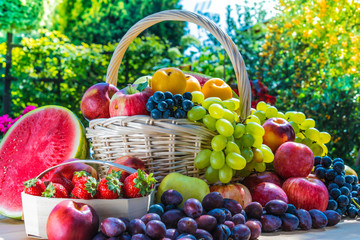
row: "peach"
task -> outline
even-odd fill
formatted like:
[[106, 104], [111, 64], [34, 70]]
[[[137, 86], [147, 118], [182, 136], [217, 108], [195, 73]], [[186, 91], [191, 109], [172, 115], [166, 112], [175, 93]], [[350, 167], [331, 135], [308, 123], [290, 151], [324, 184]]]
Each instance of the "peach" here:
[[291, 124], [287, 121], [281, 118], [269, 118], [263, 125], [264, 131], [265, 129], [265, 134], [263, 137], [263, 143], [271, 148], [272, 152], [275, 153], [275, 152], [279, 146], [285, 142], [290, 141], [294, 141], [295, 139], [295, 133], [293, 128]]

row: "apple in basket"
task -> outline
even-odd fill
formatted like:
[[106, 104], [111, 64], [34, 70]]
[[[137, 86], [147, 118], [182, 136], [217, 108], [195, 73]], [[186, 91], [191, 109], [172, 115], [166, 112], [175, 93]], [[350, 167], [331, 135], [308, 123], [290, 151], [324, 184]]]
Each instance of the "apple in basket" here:
[[99, 83], [90, 87], [85, 93], [82, 98], [80, 107], [83, 115], [87, 120], [90, 120], [98, 118], [110, 118], [109, 108], [110, 100], [113, 95], [120, 90], [114, 86], [110, 84], [106, 83]]
[[146, 115], [149, 115], [149, 113], [146, 109], [146, 104], [148, 100], [153, 94], [153, 92], [151, 88], [144, 86], [144, 84], [134, 84], [128, 86], [121, 90], [115, 93], [111, 99], [109, 109], [111, 117], [120, 116]]

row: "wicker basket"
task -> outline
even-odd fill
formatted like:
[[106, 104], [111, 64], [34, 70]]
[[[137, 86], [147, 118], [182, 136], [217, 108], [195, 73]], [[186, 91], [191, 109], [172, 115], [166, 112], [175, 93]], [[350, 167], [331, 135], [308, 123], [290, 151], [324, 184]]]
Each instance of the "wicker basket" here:
[[[123, 155], [133, 155], [142, 159], [145, 163], [149, 172], [153, 172], [155, 177], [159, 181], [168, 174], [175, 171], [190, 176], [203, 178], [203, 173], [195, 168], [193, 162], [197, 154], [201, 149], [209, 147], [211, 139], [215, 134], [198, 123], [191, 122], [185, 119], [167, 119], [155, 120], [148, 116], [132, 116], [130, 117], [114, 117], [107, 119], [98, 119], [90, 121], [87, 130], [87, 136], [90, 140], [93, 151], [93, 158], [98, 160], [109, 161], [113, 161]], [[226, 33], [225, 33], [213, 22], [207, 18], [192, 12], [181, 10], [167, 10], [149, 16], [141, 20], [132, 27], [121, 40], [116, 49], [113, 55], [107, 71], [106, 82], [116, 86], [118, 73], [121, 62], [126, 50], [130, 44], [141, 32], [155, 24], [166, 20], [185, 21], [194, 23], [207, 29], [222, 45], [226, 51], [232, 63], [237, 81], [240, 98], [240, 119], [244, 120], [250, 114], [251, 95], [251, 91], [244, 62], [236, 46]], [[107, 171], [106, 167], [98, 171]]]

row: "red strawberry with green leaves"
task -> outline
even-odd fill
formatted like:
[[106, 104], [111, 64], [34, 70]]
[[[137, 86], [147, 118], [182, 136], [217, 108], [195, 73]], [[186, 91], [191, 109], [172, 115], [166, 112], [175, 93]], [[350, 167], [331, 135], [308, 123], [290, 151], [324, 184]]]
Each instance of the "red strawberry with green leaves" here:
[[63, 185], [62, 185], [58, 183], [54, 183], [50, 182], [46, 188], [42, 195], [43, 197], [56, 198], [66, 198], [68, 197], [68, 193]]
[[97, 187], [98, 189], [98, 182], [95, 178], [91, 177], [83, 177], [85, 178], [81, 178], [75, 186], [71, 193], [72, 197], [72, 198], [83, 199], [92, 199], [97, 198], [98, 194]]
[[119, 197], [121, 193], [121, 188], [122, 184], [120, 180], [121, 176], [121, 172], [114, 172], [111, 174], [109, 174], [100, 181], [98, 188], [99, 198], [102, 199], [114, 199], [119, 198]]
[[29, 180], [23, 183], [25, 187], [24, 192], [28, 194], [37, 196], [41, 196], [45, 189], [46, 188], [44, 183], [39, 179], [35, 178]]
[[147, 195], [152, 191], [153, 187], [153, 186], [156, 182], [155, 178], [154, 178], [152, 173], [149, 175], [139, 169], [138, 168], [137, 172], [133, 173], [126, 178], [124, 182], [124, 195], [129, 198], [135, 198], [142, 197]]
[[80, 179], [91, 176], [91, 174], [86, 171], [76, 171], [76, 173], [75, 171], [72, 179], [72, 182], [74, 186], [78, 183]]

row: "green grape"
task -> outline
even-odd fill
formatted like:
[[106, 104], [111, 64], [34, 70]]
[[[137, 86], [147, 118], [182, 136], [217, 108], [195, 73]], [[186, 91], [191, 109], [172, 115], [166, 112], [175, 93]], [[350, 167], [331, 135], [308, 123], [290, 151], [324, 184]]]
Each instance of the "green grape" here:
[[321, 146], [323, 150], [323, 154], [320, 156], [324, 156], [328, 154], [328, 149], [326, 145], [324, 144], [320, 144], [320, 146]]
[[231, 181], [233, 175], [233, 171], [232, 170], [229, 166], [225, 164], [219, 171], [219, 180], [223, 183], [227, 183]]
[[219, 119], [223, 117], [225, 112], [224, 113], [224, 108], [219, 104], [215, 103], [211, 105], [210, 106], [208, 109], [210, 116], [214, 117], [215, 119]]
[[234, 137], [236, 138], [240, 138], [245, 133], [245, 129], [246, 129], [245, 125], [241, 124], [242, 123], [237, 123], [234, 130]]
[[239, 148], [237, 144], [236, 143], [232, 141], [228, 141], [226, 146], [225, 153], [226, 154], [230, 154], [228, 153], [234, 152], [238, 154], [240, 154], [241, 153]]
[[287, 111], [285, 114], [286, 120], [291, 121], [293, 118], [296, 112], [294, 111]]
[[234, 128], [230, 122], [228, 120], [224, 119], [218, 119], [216, 123], [216, 129], [218, 133], [226, 137], [232, 136], [234, 132]]
[[228, 137], [227, 138], [228, 143], [230, 141], [234, 142], [235, 140], [233, 135], [232, 135]]
[[192, 97], [192, 102], [196, 104], [201, 104], [204, 100], [204, 96], [202, 92], [200, 91], [193, 91], [192, 93], [191, 91]]
[[222, 105], [223, 105], [222, 102], [222, 100], [220, 98], [216, 97], [208, 97], [210, 98], [206, 98], [202, 103], [202, 105], [205, 109], [209, 109], [210, 106], [215, 103]]
[[262, 163], [255, 163], [254, 169], [258, 172], [264, 172], [266, 169], [266, 165], [263, 161]]
[[259, 124], [254, 122], [250, 122], [245, 126], [245, 130], [247, 134], [248, 133], [255, 136], [262, 136], [260, 137], [264, 136], [265, 132], [264, 128]]
[[281, 112], [278, 112], [277, 117], [278, 118], [286, 119], [285, 114]]
[[233, 169], [238, 170], [239, 170], [243, 169], [246, 165], [246, 161], [244, 157], [239, 154], [235, 153], [236, 152], [232, 152], [228, 154], [227, 153], [226, 160], [226, 164]]
[[266, 119], [265, 112], [261, 111], [262, 110], [258, 110], [254, 112], [254, 115], [258, 117], [262, 124], [263, 123], [264, 123]]
[[251, 108], [250, 111], [251, 109], [250, 114], [253, 115], [256, 110], [257, 109]]
[[260, 148], [263, 142], [263, 137], [261, 136], [254, 136], [253, 134], [254, 141], [255, 142], [251, 145], [256, 148]]
[[271, 148], [268, 146], [264, 144], [263, 143], [261, 147], [264, 148], [265, 148], [272, 152]]
[[289, 122], [292, 126], [294, 130], [295, 134], [299, 133], [300, 130], [298, 124], [293, 121], [289, 121]]
[[241, 146], [246, 147], [251, 147], [253, 144], [255, 140], [252, 135], [248, 134], [244, 134], [239, 140]]
[[250, 175], [251, 173], [251, 171], [248, 171], [248, 170], [244, 168], [244, 169], [237, 171], [237, 175], [244, 178]]
[[254, 148], [253, 151], [253, 158], [252, 160], [258, 163], [264, 162], [263, 161], [264, 157], [262, 152], [261, 149], [257, 148]]
[[248, 124], [250, 122], [255, 122], [261, 125], [261, 121], [260, 120], [257, 116], [254, 115], [250, 115], [246, 120], [246, 124]]
[[191, 121], [196, 121], [200, 120], [205, 116], [207, 112], [206, 109], [201, 106], [195, 106], [187, 112], [187, 118]]
[[305, 136], [313, 141], [318, 142], [320, 139], [320, 132], [315, 128], [309, 128], [305, 130]]
[[225, 162], [225, 153], [224, 155], [223, 151], [212, 151], [211, 155], [210, 156], [210, 163], [212, 168], [216, 169], [220, 169], [224, 166]]
[[245, 159], [247, 163], [251, 161], [253, 157], [253, 150], [252, 152], [251, 148], [244, 148], [241, 150], [241, 154]]
[[235, 112], [233, 112], [234, 118], [235, 123], [238, 123], [240, 120], [239, 115]]
[[235, 109], [233, 110], [235, 110], [239, 109], [240, 105], [240, 100], [237, 98], [230, 98], [232, 99], [228, 99], [233, 102], [234, 102], [235, 106]]
[[302, 143], [302, 138], [301, 138], [297, 136], [296, 136], [294, 140], [294, 142], [301, 143]]
[[256, 108], [257, 110], [262, 111], [265, 113], [265, 112], [268, 107], [268, 105], [263, 101], [261, 101], [257, 103]]
[[267, 118], [272, 118], [277, 117], [278, 112], [277, 108], [273, 106], [270, 106], [266, 109], [265, 114]]
[[209, 149], [205, 149], [201, 151], [200, 151], [197, 155], [194, 160], [194, 166], [199, 169], [202, 169], [208, 167], [210, 164], [210, 156], [212, 151]]
[[301, 123], [300, 128], [301, 130], [305, 130], [309, 128], [314, 128], [315, 126], [315, 120], [312, 119], [312, 118], [308, 118], [306, 119]]
[[314, 143], [310, 145], [310, 149], [311, 149], [315, 157], [316, 156], [322, 156], [323, 152], [323, 149], [321, 145], [317, 143]]
[[318, 142], [325, 144], [329, 142], [330, 142], [331, 138], [331, 135], [329, 133], [325, 132], [320, 132], [320, 141]]
[[299, 132], [298, 133], [297, 132], [295, 136], [301, 138], [299, 139], [304, 139], [305, 137], [305, 135], [303, 133]]
[[227, 142], [227, 138], [225, 136], [221, 135], [217, 135], [215, 136], [214, 136], [211, 142], [211, 146], [213, 150], [218, 151], [219, 151], [223, 150], [226, 146]]
[[203, 118], [203, 122], [207, 128], [213, 131], [217, 130], [216, 129], [216, 121], [218, 120], [212, 117], [208, 114], [206, 114]]
[[208, 184], [217, 183], [215, 182], [219, 181], [219, 170], [217, 169], [215, 169], [210, 166], [206, 169], [205, 174], [205, 179], [206, 179]]
[[312, 140], [308, 138], [304, 138], [302, 141], [302, 144], [304, 144], [309, 147], [310, 147], [313, 142]]
[[296, 123], [299, 124], [301, 124], [306, 118], [305, 114], [301, 112], [296, 112], [292, 120]]
[[229, 111], [231, 110], [225, 109], [224, 108], [224, 113], [223, 118], [227, 120], [231, 123], [233, 123], [235, 121], [235, 117], [233, 113], [234, 112]]
[[250, 161], [249, 164], [248, 162], [244, 169], [246, 169], [246, 170], [251, 172], [252, 171], [254, 170], [255, 162], [254, 161]]
[[234, 104], [236, 103], [231, 100], [224, 100], [223, 103], [224, 106], [231, 111], [235, 111], [236, 105]]
[[267, 148], [267, 146], [263, 144], [262, 144], [260, 148], [261, 153], [262, 151], [263, 157], [263, 162], [265, 163], [269, 163], [273, 162], [274, 158], [274, 154], [272, 153], [271, 149]]

